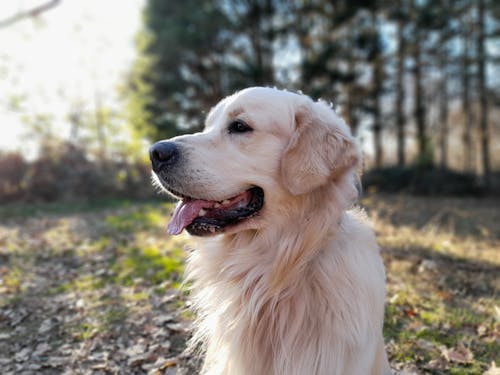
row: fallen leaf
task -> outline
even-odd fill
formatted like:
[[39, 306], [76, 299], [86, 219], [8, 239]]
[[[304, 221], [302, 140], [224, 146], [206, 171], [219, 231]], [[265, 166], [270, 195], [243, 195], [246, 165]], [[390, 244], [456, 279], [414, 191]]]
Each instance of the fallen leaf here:
[[172, 331], [181, 333], [185, 333], [189, 331], [191, 327], [191, 324], [188, 322], [180, 322], [178, 323], [173, 323], [167, 324], [167, 328]]
[[50, 357], [48, 360], [48, 365], [52, 367], [60, 367], [67, 364], [68, 360], [67, 358], [63, 357]]
[[404, 312], [407, 316], [412, 318], [418, 315], [418, 312], [414, 309], [406, 308], [403, 310]]
[[159, 369], [166, 360], [162, 357], [159, 357], [154, 363], [148, 364], [144, 364], [141, 366], [143, 370], [154, 372], [159, 370]]
[[418, 339], [416, 343], [418, 347], [419, 347], [424, 350], [429, 351], [435, 350], [434, 349], [435, 347], [433, 343], [427, 340], [422, 339]]
[[44, 334], [51, 330], [53, 327], [53, 322], [51, 318], [47, 318], [49, 319], [45, 319], [41, 324], [38, 331], [39, 334]]
[[438, 267], [437, 268], [437, 264], [435, 261], [428, 259], [424, 259], [420, 264], [418, 270], [419, 273], [422, 273], [426, 271], [435, 271]]
[[424, 366], [426, 369], [435, 370], [441, 370], [441, 371], [449, 369], [449, 366], [447, 361], [443, 358], [435, 358], [437, 359], [432, 359], [428, 364]]
[[146, 354], [142, 354], [135, 356], [131, 357], [127, 362], [129, 367], [135, 367], [141, 365], [145, 362], [151, 361], [156, 359], [156, 355], [149, 353], [144, 353]]
[[484, 324], [480, 324], [477, 328], [477, 334], [481, 337], [486, 335], [488, 331], [488, 326]]
[[51, 348], [51, 346], [49, 344], [45, 343], [41, 343], [37, 345], [33, 354], [35, 356], [40, 356], [44, 354], [50, 350]]
[[494, 308], [495, 314], [494, 316], [496, 321], [499, 322], [500, 322], [500, 307], [497, 305], [495, 305]]
[[176, 358], [169, 358], [163, 363], [159, 369], [162, 370], [171, 367], [176, 366], [179, 364], [179, 360]]
[[440, 347], [441, 353], [446, 360], [450, 362], [460, 363], [464, 364], [471, 363], [473, 359], [473, 353], [461, 343], [455, 348], [448, 348], [445, 346]]
[[125, 353], [128, 355], [126, 356], [132, 357], [137, 356], [144, 353], [146, 350], [146, 346], [142, 344], [137, 344], [125, 350]]
[[23, 362], [27, 360], [31, 351], [31, 349], [29, 348], [24, 348], [24, 349], [17, 353], [16, 352], [15, 358], [17, 362]]
[[155, 318], [154, 320], [157, 326], [162, 326], [166, 323], [168, 323], [174, 321], [175, 318], [173, 314], [168, 314], [166, 315], [162, 315]]
[[12, 360], [9, 358], [4, 358], [0, 357], [0, 364], [1, 366], [5, 366], [12, 363]]

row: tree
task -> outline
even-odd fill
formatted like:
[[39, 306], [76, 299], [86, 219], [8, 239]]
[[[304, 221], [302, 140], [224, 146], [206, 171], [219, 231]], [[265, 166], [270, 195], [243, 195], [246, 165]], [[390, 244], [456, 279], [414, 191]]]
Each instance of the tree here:
[[437, 91], [436, 95], [437, 103], [435, 104], [438, 108], [438, 132], [439, 130], [438, 140], [440, 152], [440, 159], [439, 164], [442, 169], [448, 168], [448, 141], [450, 129], [448, 125], [449, 105], [450, 96], [449, 91], [449, 81], [452, 77], [450, 70], [452, 48], [449, 47], [450, 41], [457, 33], [457, 28], [451, 20], [450, 15], [456, 13], [450, 1], [444, 0], [439, 5], [435, 5], [438, 9], [433, 18], [429, 26], [436, 35], [436, 41], [430, 50], [430, 52], [435, 61], [434, 66], [439, 73], [437, 80]]
[[408, 16], [404, 5], [405, 1], [403, 0], [399, 0], [394, 15], [397, 20], [397, 38], [398, 42], [397, 53], [396, 92], [396, 119], [397, 141], [397, 163], [400, 167], [405, 165], [405, 115], [404, 111], [405, 95], [405, 90], [404, 86], [405, 76], [406, 46], [406, 38], [405, 33]]
[[461, 72], [462, 94], [463, 128], [463, 133], [464, 169], [467, 172], [473, 172], [473, 157], [472, 134], [473, 121], [471, 103], [471, 85], [470, 81], [471, 75], [470, 71], [471, 61], [471, 35], [472, 27], [470, 19], [470, 6], [466, 5], [463, 10], [461, 19], [462, 25], [462, 61]]
[[[481, 159], [486, 179], [491, 168], [488, 122], [488, 96], [491, 103], [498, 100], [494, 90], [488, 86], [487, 73], [496, 61], [488, 56], [488, 37], [496, 32], [494, 26], [500, 12], [491, 0], [482, 0], [483, 14], [479, 9], [481, 4], [469, 0], [432, 2], [428, 0], [398, 0], [393, 4], [376, 0], [332, 1], [237, 0], [233, 1], [210, 0], [175, 2], [149, 0], [145, 12], [145, 28], [136, 40], [141, 53], [130, 75], [129, 119], [141, 133], [155, 139], [173, 136], [183, 131], [201, 128], [207, 110], [222, 97], [238, 89], [251, 85], [274, 85], [294, 89], [298, 88], [315, 99], [319, 98], [339, 105], [354, 134], [360, 134], [359, 127], [368, 125], [374, 140], [375, 166], [383, 166], [386, 149], [386, 124], [391, 121], [395, 124], [396, 158], [399, 167], [408, 164], [407, 140], [411, 137], [417, 141], [417, 165], [428, 169], [434, 165], [434, 145], [441, 168], [447, 168], [458, 151], [465, 156], [468, 171], [472, 169], [474, 109], [481, 107], [482, 117], [478, 118], [481, 142]], [[278, 63], [284, 44], [295, 57], [294, 63]], [[461, 150], [448, 148], [458, 129], [464, 136]], [[461, 103], [465, 123], [448, 121], [457, 113], [455, 103]], [[405, 114], [408, 104], [412, 106], [412, 113]], [[415, 125], [415, 132], [409, 129], [410, 121]], [[282, 77], [294, 77], [291, 82]], [[386, 105], [392, 99], [394, 106]]]
[[448, 80], [449, 76], [446, 71], [447, 60], [447, 56], [444, 52], [439, 58], [439, 64], [441, 72], [441, 78], [439, 84], [439, 104], [440, 108], [439, 115], [439, 127], [440, 131], [439, 140], [441, 153], [440, 164], [441, 168], [443, 169], [447, 168], [448, 164], [448, 135], [449, 131], [448, 124], [448, 117], [449, 109], [448, 100], [449, 102], [448, 93]]
[[382, 43], [379, 31], [377, 16], [377, 10], [374, 3], [371, 12], [372, 23], [371, 38], [371, 49], [369, 58], [372, 62], [372, 100], [374, 149], [375, 151], [375, 167], [378, 168], [382, 167], [383, 157], [382, 132], [381, 104], [383, 89], [383, 78], [384, 74], [383, 69]]
[[129, 102], [128, 107], [129, 119], [135, 129], [153, 139], [166, 138], [188, 129], [200, 129], [203, 124], [203, 112], [227, 92], [224, 82], [229, 81], [223, 52], [229, 42], [229, 36], [226, 30], [230, 27], [227, 19], [214, 0], [187, 0], [180, 2], [157, 0], [148, 0], [144, 13], [144, 30], [137, 36], [137, 44], [140, 55], [131, 72], [129, 79]]
[[187, 0], [183, 2], [166, 2], [162, 0], [148, 0], [145, 11], [145, 27], [138, 37], [137, 42], [140, 54], [130, 75], [129, 86], [130, 91], [128, 108], [130, 121], [138, 132], [154, 139], [170, 137], [181, 132], [201, 129], [207, 110], [221, 98], [236, 90], [251, 85], [273, 85], [275, 81], [273, 61], [274, 55], [274, 43], [279, 33], [287, 33], [286, 25], [277, 30], [276, 15], [278, 11], [283, 12], [287, 2], [280, 0], [240, 0], [229, 2], [213, 0]]
[[274, 48], [273, 44], [276, 36], [276, 31], [274, 23], [276, 13], [282, 5], [280, 1], [274, 0], [235, 0], [227, 3], [226, 15], [230, 23], [230, 30], [242, 43], [241, 47], [232, 49], [232, 57], [239, 62], [231, 67], [240, 71], [240, 77], [249, 79], [253, 83], [257, 85], [272, 85], [275, 81], [273, 61], [274, 53]]
[[430, 144], [427, 132], [426, 115], [426, 111], [424, 98], [423, 77], [423, 51], [422, 51], [425, 16], [425, 5], [420, 5], [417, 0], [413, 0], [412, 6], [413, 28], [412, 54], [413, 60], [414, 113], [414, 117], [416, 125], [417, 134], [418, 156], [418, 164], [424, 168], [432, 164], [432, 155], [430, 155]]
[[477, 59], [478, 85], [480, 109], [479, 120], [481, 146], [481, 158], [485, 185], [488, 190], [491, 186], [491, 170], [489, 152], [489, 138], [490, 136], [488, 126], [488, 107], [486, 81], [486, 75], [485, 30], [485, 0], [478, 0], [477, 7], [477, 25], [478, 29], [476, 46], [477, 48]]
[[[358, 133], [359, 119], [362, 113], [370, 115], [372, 119], [372, 128], [375, 133], [374, 140], [376, 165], [382, 165], [382, 148], [381, 135], [382, 123], [381, 100], [383, 93], [384, 64], [382, 39], [380, 35], [378, 15], [381, 8], [377, 1], [345, 1], [331, 2], [321, 1], [311, 5], [305, 6], [298, 12], [302, 53], [304, 57], [302, 63], [302, 88], [310, 95], [333, 101], [343, 107], [344, 115], [354, 134]], [[365, 70], [371, 70], [370, 86], [366, 84]]]

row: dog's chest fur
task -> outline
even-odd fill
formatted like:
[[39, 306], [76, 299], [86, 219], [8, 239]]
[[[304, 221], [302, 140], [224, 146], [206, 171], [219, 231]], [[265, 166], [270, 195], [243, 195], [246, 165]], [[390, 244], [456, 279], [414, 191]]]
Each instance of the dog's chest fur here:
[[[227, 239], [219, 238], [208, 242], [203, 249], [193, 252], [188, 263], [188, 272], [193, 282], [193, 299], [199, 315], [195, 337], [206, 345], [206, 358], [204, 368], [205, 374], [277, 374], [289, 375], [318, 374], [368, 374], [376, 355], [373, 343], [381, 339], [385, 279], [383, 267], [373, 233], [355, 213], [343, 215], [341, 226], [334, 237], [307, 259], [303, 259], [304, 250], [296, 252], [302, 256], [294, 258], [294, 251], [261, 245], [267, 241], [256, 241], [252, 236], [232, 238], [232, 244], [224, 243]], [[294, 240], [281, 239], [281, 247], [293, 246]], [[364, 360], [359, 360], [361, 353]]]

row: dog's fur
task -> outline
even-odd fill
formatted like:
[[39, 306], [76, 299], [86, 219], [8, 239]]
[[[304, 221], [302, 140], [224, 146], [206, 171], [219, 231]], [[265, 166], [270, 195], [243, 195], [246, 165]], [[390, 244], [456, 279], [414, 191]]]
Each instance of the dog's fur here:
[[[194, 343], [201, 343], [206, 353], [202, 374], [231, 375], [271, 375], [390, 374], [382, 334], [385, 288], [384, 270], [374, 234], [362, 212], [357, 209], [350, 210], [357, 197], [358, 171], [361, 161], [360, 152], [347, 126], [327, 104], [313, 101], [306, 96], [268, 88], [249, 88], [223, 100], [208, 114], [205, 132], [171, 139], [182, 148], [182, 171], [174, 178], [175, 190], [189, 196], [218, 201], [233, 196], [252, 186], [260, 186], [265, 192], [265, 204], [258, 215], [228, 229], [224, 234], [201, 239], [199, 249], [192, 252], [188, 260], [187, 274], [192, 283], [192, 298], [197, 315]], [[228, 134], [227, 125], [236, 118], [244, 121], [255, 130], [247, 134]]]

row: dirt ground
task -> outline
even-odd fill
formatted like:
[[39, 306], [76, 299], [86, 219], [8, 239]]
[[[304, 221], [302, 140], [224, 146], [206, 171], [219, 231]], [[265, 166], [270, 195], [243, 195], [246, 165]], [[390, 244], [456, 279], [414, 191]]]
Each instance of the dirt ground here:
[[[183, 352], [189, 336], [191, 317], [186, 289], [181, 285], [187, 237], [168, 238], [165, 228], [172, 205], [165, 203], [104, 202], [93, 206], [77, 205], [8, 206], [0, 208], [0, 374], [196, 374], [199, 360]], [[404, 196], [367, 195], [361, 202], [374, 222], [387, 270], [388, 281], [385, 332], [388, 352], [393, 368], [411, 374], [498, 374], [500, 363], [500, 201], [495, 199], [419, 198]]]

